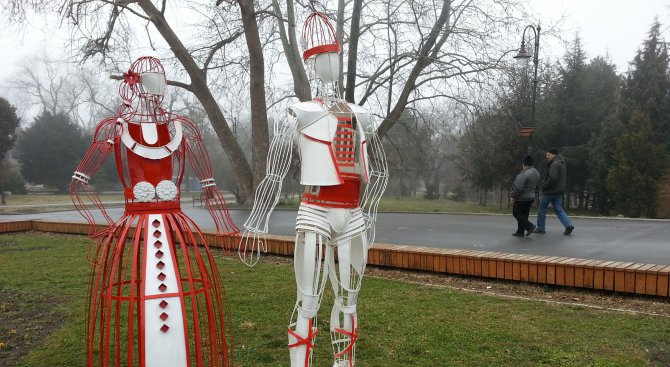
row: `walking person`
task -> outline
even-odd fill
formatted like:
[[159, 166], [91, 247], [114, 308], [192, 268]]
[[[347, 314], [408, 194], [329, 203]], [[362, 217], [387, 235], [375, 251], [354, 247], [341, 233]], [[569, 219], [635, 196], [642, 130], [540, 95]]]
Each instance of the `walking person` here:
[[512, 235], [518, 237], [522, 237], [530, 235], [535, 230], [536, 226], [528, 219], [531, 207], [536, 195], [540, 181], [540, 174], [534, 167], [532, 156], [526, 156], [522, 161], [522, 171], [516, 177], [512, 186], [511, 199], [513, 203], [513, 215], [517, 222], [517, 231]]
[[562, 206], [564, 194], [567, 186], [566, 179], [566, 168], [565, 161], [556, 148], [552, 148], [547, 151], [546, 155], [548, 172], [542, 185], [542, 197], [540, 201], [538, 210], [537, 227], [534, 231], [536, 233], [545, 233], [546, 212], [549, 204], [551, 204], [558, 218], [565, 228], [564, 235], [569, 235], [573, 232], [574, 227], [570, 219]]

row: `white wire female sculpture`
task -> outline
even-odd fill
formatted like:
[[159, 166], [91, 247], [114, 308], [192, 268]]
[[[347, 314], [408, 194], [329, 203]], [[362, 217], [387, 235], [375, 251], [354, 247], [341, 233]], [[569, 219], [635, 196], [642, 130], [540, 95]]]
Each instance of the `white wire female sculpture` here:
[[287, 119], [276, 124], [268, 158], [267, 175], [257, 188], [252, 212], [244, 225], [245, 233], [240, 243], [239, 253], [242, 260], [251, 266], [257, 262], [265, 244], [269, 218], [278, 201], [283, 180], [289, 169], [294, 141], [297, 141], [301, 162], [301, 180], [304, 190], [297, 217], [294, 264], [297, 287], [297, 298], [288, 329], [291, 367], [309, 367], [317, 331], [317, 316], [326, 282], [329, 277], [335, 298], [330, 320], [330, 333], [334, 356], [334, 367], [353, 367], [355, 363], [355, 344], [359, 334], [359, 325], [356, 306], [367, 259], [367, 253], [374, 240], [377, 207], [387, 184], [388, 172], [385, 155], [368, 111], [341, 98], [338, 87], [340, 45], [329, 20], [323, 13], [313, 13], [307, 18], [303, 31], [304, 50], [303, 58], [316, 75], [317, 96], [313, 101], [298, 103], [289, 107]]
[[[232, 337], [230, 313], [218, 271], [211, 252], [196, 224], [180, 210], [180, 187], [187, 158], [200, 180], [207, 207], [215, 222], [218, 234], [236, 234], [238, 230], [228, 213], [223, 195], [214, 182], [208, 156], [197, 127], [191, 120], [167, 112], [161, 105], [166, 84], [165, 72], [159, 60], [152, 57], [141, 57], [131, 65], [119, 90], [124, 101], [115, 117], [103, 120], [97, 127], [92, 144], [74, 173], [71, 188], [72, 202], [90, 224], [93, 241], [92, 269], [88, 289], [88, 310], [86, 332], [87, 353], [86, 366], [201, 367], [226, 367], [232, 365], [229, 341]], [[112, 153], [116, 161], [117, 170], [124, 188], [125, 214], [116, 223], [109, 217], [96, 194], [89, 185], [89, 180]], [[101, 211], [109, 227], [96, 233], [95, 222], [87, 200]], [[198, 248], [198, 242], [204, 243], [204, 248]]]

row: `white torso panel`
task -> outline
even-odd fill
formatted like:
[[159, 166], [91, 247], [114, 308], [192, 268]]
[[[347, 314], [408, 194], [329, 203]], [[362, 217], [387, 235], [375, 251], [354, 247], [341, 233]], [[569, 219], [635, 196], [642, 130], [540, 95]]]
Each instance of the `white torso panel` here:
[[[301, 185], [327, 186], [338, 185], [343, 182], [336, 161], [334, 147], [334, 141], [337, 131], [338, 120], [334, 112], [328, 110], [326, 105], [316, 102], [301, 102], [290, 107], [288, 111], [297, 117], [298, 142], [301, 159]], [[369, 122], [369, 113], [361, 107], [353, 104], [347, 104], [352, 113], [348, 116], [357, 120], [356, 128], [358, 137], [355, 142], [360, 153], [357, 154], [356, 173], [360, 174], [363, 181], [367, 182], [369, 166], [366, 150], [366, 140], [363, 126]]]

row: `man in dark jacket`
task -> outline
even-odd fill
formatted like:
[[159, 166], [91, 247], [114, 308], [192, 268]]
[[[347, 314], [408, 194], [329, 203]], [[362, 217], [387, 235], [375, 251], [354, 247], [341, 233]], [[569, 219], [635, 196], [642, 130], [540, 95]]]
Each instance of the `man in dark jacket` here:
[[533, 231], [536, 233], [545, 233], [546, 212], [550, 202], [557, 216], [565, 228], [564, 235], [570, 235], [575, 228], [562, 206], [563, 198], [567, 186], [566, 179], [566, 167], [563, 157], [559, 155], [557, 149], [553, 148], [547, 151], [546, 155], [548, 172], [542, 186], [542, 196], [538, 209], [537, 228]]
[[536, 227], [533, 223], [528, 220], [531, 206], [535, 198], [540, 181], [540, 173], [533, 166], [533, 158], [527, 155], [522, 162], [522, 171], [516, 177], [512, 186], [511, 199], [513, 203], [513, 216], [516, 218], [518, 226], [517, 230], [513, 235], [519, 237], [523, 237], [531, 234]]

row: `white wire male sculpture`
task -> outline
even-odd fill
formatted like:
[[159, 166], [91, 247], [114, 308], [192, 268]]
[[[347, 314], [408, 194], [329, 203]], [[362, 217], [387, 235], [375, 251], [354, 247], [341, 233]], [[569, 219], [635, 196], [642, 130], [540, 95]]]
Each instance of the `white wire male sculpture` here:
[[383, 148], [377, 136], [368, 111], [341, 98], [338, 87], [340, 43], [328, 18], [323, 13], [313, 13], [306, 20], [303, 31], [304, 48], [303, 59], [317, 78], [312, 78], [317, 88], [317, 96], [313, 101], [297, 103], [289, 107], [287, 120], [276, 122], [267, 163], [267, 175], [257, 188], [253, 210], [244, 225], [245, 233], [240, 243], [239, 253], [242, 260], [249, 265], [256, 264], [264, 247], [269, 218], [278, 201], [283, 179], [288, 172], [292, 156], [293, 142], [297, 141], [301, 162], [301, 180], [304, 190], [297, 217], [294, 265], [297, 288], [297, 298], [288, 329], [291, 367], [309, 367], [317, 331], [317, 316], [326, 282], [329, 277], [335, 298], [330, 321], [330, 333], [334, 356], [334, 367], [353, 367], [355, 363], [355, 344], [359, 334], [359, 325], [356, 306], [367, 259], [367, 253], [374, 240], [377, 207], [388, 180], [387, 165]]

